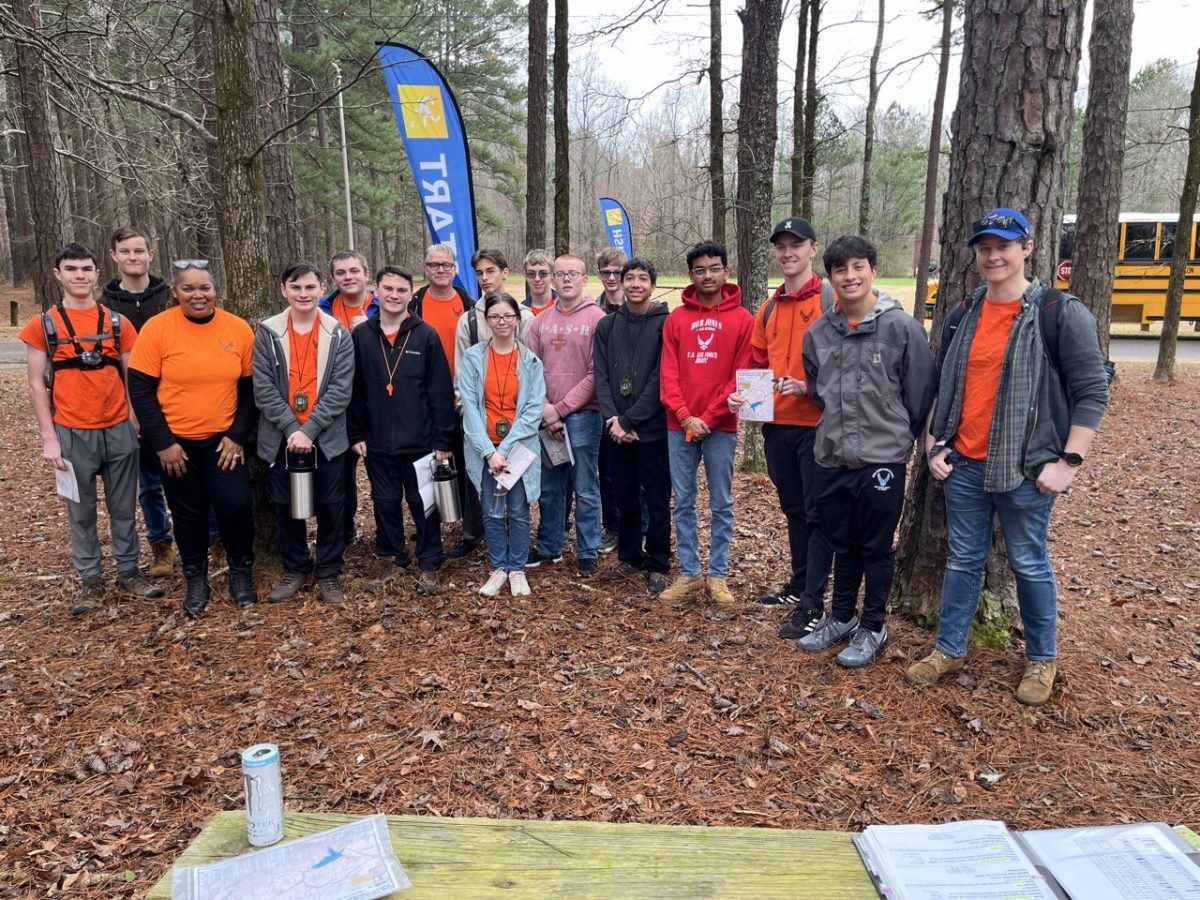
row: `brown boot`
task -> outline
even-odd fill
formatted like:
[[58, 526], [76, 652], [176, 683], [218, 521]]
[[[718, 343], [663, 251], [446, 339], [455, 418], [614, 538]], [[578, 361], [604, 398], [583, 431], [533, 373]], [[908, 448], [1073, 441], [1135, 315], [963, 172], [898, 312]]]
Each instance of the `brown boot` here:
[[704, 587], [704, 578], [698, 575], [694, 576], [681, 575], [668, 587], [659, 594], [660, 599], [670, 602], [683, 600], [702, 591]]
[[736, 605], [736, 600], [728, 586], [728, 579], [724, 576], [708, 576], [707, 581], [708, 591], [715, 602], [720, 606], [731, 606]]
[[962, 668], [966, 657], [955, 657], [935, 648], [928, 656], [909, 667], [905, 674], [906, 680], [911, 684], [922, 687], [933, 685], [943, 676], [957, 671]]
[[172, 574], [175, 557], [175, 548], [172, 541], [157, 541], [150, 544], [152, 556], [147, 572], [148, 577], [167, 577]]
[[1017, 700], [1025, 705], [1040, 706], [1048, 702], [1051, 696], [1057, 672], [1056, 662], [1049, 660], [1028, 660], [1025, 666], [1024, 673], [1016, 692]]

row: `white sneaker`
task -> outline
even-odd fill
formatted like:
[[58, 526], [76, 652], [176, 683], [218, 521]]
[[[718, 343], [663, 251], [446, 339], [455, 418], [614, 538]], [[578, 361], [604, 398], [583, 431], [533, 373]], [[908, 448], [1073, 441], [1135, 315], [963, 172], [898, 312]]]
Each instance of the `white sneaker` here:
[[530, 595], [531, 591], [526, 577], [524, 571], [513, 571], [508, 574], [508, 578], [512, 595], [515, 596], [526, 595]]
[[479, 588], [479, 593], [484, 596], [493, 597], [497, 596], [508, 579], [508, 573], [499, 569], [495, 569], [491, 574], [487, 581]]

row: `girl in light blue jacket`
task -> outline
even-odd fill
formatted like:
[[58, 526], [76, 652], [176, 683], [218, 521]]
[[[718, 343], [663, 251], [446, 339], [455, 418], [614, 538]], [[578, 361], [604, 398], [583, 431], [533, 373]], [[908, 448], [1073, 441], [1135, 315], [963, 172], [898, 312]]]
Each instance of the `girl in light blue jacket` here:
[[[471, 346], [463, 356], [456, 378], [462, 406], [466, 472], [481, 496], [489, 556], [493, 571], [479, 592], [486, 596], [496, 596], [507, 581], [514, 596], [531, 593], [524, 572], [530, 538], [530, 505], [540, 494], [541, 453], [538, 435], [545, 401], [545, 386], [542, 363], [536, 355], [516, 341], [520, 309], [515, 299], [504, 292], [485, 297], [485, 317], [493, 335], [489, 341]], [[518, 444], [533, 456], [521, 477], [506, 491], [496, 480], [509, 470], [509, 460]]]

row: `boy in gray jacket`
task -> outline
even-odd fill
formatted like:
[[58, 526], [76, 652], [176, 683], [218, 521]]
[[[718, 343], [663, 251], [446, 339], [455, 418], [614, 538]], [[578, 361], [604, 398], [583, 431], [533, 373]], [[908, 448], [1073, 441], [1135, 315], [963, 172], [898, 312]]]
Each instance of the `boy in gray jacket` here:
[[[876, 248], [862, 237], [850, 236], [836, 239], [824, 253], [824, 265], [838, 300], [834, 310], [819, 318], [804, 335], [803, 363], [810, 394], [822, 411], [815, 442], [817, 506], [820, 526], [836, 555], [831, 614], [797, 645], [806, 652], [819, 652], [850, 640], [835, 660], [842, 666], [855, 668], [870, 665], [889, 642], [883, 618], [894, 569], [893, 537], [902, 509], [905, 486], [905, 466], [915, 438], [924, 426], [933, 399], [935, 365], [923, 328], [888, 295], [873, 291], [877, 257]], [[861, 618], [855, 615], [859, 586], [866, 580]]]

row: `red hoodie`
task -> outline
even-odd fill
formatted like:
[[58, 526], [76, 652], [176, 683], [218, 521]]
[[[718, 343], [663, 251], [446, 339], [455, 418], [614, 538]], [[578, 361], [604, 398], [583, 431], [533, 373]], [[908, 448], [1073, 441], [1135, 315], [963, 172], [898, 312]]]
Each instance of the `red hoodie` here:
[[671, 312], [663, 329], [663, 345], [660, 375], [660, 394], [667, 416], [668, 430], [682, 430], [681, 421], [691, 416], [698, 416], [711, 430], [737, 433], [739, 418], [728, 410], [727, 398], [736, 388], [735, 370], [749, 367], [754, 320], [741, 305], [740, 287], [725, 283], [722, 298], [716, 306], [704, 306], [697, 299], [695, 285], [689, 285], [682, 293], [683, 304]]

